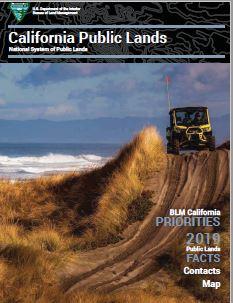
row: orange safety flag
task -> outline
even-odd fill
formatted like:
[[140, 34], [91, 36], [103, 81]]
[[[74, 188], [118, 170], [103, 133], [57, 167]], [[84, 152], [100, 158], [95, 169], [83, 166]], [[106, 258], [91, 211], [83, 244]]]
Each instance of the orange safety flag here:
[[166, 83], [170, 83], [171, 82], [171, 78], [167, 75], [165, 79], [166, 81]]

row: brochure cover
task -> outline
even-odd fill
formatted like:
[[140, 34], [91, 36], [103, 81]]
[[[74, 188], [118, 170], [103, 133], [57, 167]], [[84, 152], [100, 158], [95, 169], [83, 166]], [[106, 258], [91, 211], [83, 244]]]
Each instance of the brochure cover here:
[[230, 302], [230, 78], [230, 1], [113, 2], [76, 2], [0, 1], [0, 249], [0, 303], [223, 303]]

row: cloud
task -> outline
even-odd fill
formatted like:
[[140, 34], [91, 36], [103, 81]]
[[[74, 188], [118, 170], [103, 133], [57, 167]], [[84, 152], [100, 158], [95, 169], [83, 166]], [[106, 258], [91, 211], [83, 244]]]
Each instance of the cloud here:
[[0, 117], [1, 119], [14, 120], [25, 120], [38, 119], [43, 117], [44, 108], [37, 108], [29, 107], [27, 108], [22, 108], [24, 109], [18, 108], [7, 108], [1, 109], [0, 113]]
[[44, 115], [44, 116], [49, 117], [56, 117], [68, 115], [73, 114], [77, 114], [77, 108], [70, 104], [61, 104], [54, 106], [50, 106], [46, 108]]
[[147, 81], [136, 79], [130, 76], [128, 79], [115, 81], [109, 80], [102, 82], [97, 86], [91, 86], [85, 89], [76, 89], [70, 92], [68, 97], [71, 102], [78, 103], [80, 110], [84, 116], [92, 117], [96, 115], [101, 116], [109, 116], [113, 117], [120, 116], [143, 116], [141, 115], [149, 116], [156, 115], [162, 111], [158, 107], [163, 108], [163, 98], [161, 97], [161, 93], [156, 92], [156, 103], [155, 99], [156, 86], [154, 81]]
[[98, 76], [107, 75], [112, 73], [113, 74], [127, 71], [128, 67], [126, 64], [110, 63], [106, 64], [90, 63], [75, 63], [71, 64], [63, 63], [56, 64], [52, 63], [46, 64], [48, 63], [43, 63], [31, 68], [30, 72], [22, 77], [18, 82], [19, 85], [24, 86], [28, 86], [30, 85], [35, 86], [46, 85], [44, 84], [55, 83], [70, 80], [78, 78], [92, 78]]
[[[187, 96], [194, 95], [200, 93], [206, 93], [223, 91], [225, 87], [229, 86], [230, 76], [229, 64], [207, 63], [192, 63], [194, 64], [173, 65], [170, 71], [170, 75], [172, 79], [172, 85], [175, 86], [185, 93]], [[183, 90], [180, 89], [183, 88]]]
[[154, 83], [138, 80], [131, 77], [127, 78], [129, 79], [116, 81], [112, 80], [107, 80], [102, 82], [97, 86], [89, 87], [85, 89], [76, 89], [71, 91], [68, 97], [69, 99], [74, 100], [88, 98], [92, 98], [97, 96], [117, 100], [123, 99], [124, 101], [131, 96], [137, 95], [143, 92], [147, 91], [151, 91], [155, 88]]

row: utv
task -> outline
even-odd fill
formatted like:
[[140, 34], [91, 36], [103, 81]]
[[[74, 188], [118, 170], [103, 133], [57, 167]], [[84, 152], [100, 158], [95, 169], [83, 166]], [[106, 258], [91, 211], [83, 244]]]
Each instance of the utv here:
[[170, 127], [167, 127], [166, 131], [167, 145], [167, 153], [179, 154], [180, 150], [201, 150], [207, 148], [212, 151], [215, 150], [215, 138], [212, 134], [212, 130], [209, 117], [208, 108], [206, 107], [185, 107], [181, 108], [175, 108], [171, 109], [169, 113], [170, 117]]

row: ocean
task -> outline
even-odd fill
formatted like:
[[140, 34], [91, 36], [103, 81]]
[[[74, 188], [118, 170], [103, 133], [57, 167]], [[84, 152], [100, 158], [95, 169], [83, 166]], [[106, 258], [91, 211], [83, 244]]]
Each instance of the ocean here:
[[18, 179], [22, 179], [35, 178], [42, 175], [51, 174], [58, 172], [76, 172], [104, 165], [119, 149], [121, 145], [113, 144], [95, 144], [51, 143], [53, 144], [47, 143], [0, 143], [0, 178], [5, 178], [13, 180]]

